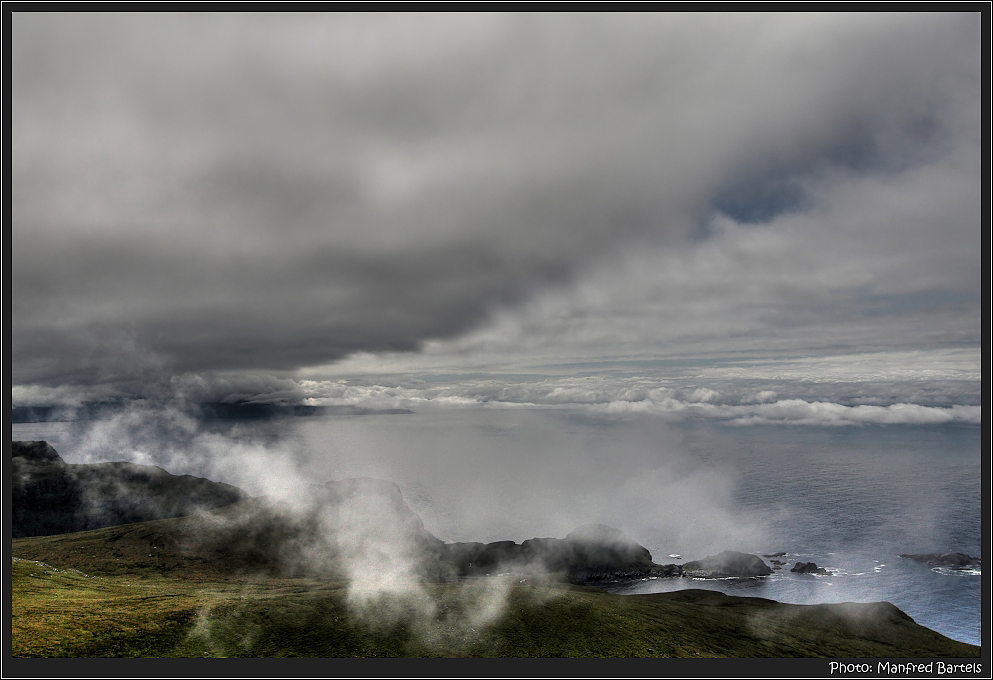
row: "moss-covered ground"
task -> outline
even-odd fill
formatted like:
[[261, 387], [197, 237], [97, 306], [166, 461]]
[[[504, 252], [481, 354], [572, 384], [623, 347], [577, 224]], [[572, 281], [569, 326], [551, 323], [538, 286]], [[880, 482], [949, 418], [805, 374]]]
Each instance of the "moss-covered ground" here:
[[424, 656], [559, 657], [727, 656], [744, 657], [898, 657], [977, 656], [980, 648], [956, 642], [916, 624], [889, 604], [799, 606], [696, 590], [654, 595], [619, 596], [554, 580], [481, 579], [449, 584], [426, 584], [363, 601], [352, 600], [346, 583], [315, 580], [238, 576], [219, 578], [181, 578], [171, 573], [142, 569], [132, 573], [85, 573], [61, 564], [15, 558], [11, 565], [12, 597], [12, 652], [14, 657], [208, 657], [415, 657]]

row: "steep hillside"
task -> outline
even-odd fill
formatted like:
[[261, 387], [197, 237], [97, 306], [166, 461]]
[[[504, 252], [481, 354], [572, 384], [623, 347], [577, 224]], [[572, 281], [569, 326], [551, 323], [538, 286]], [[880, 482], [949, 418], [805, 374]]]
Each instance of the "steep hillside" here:
[[159, 467], [121, 462], [89, 464], [67, 464], [46, 441], [12, 442], [10, 470], [12, 537], [58, 534], [191, 514], [201, 510], [217, 508], [248, 498], [248, 494], [234, 486], [188, 475], [173, 475]]

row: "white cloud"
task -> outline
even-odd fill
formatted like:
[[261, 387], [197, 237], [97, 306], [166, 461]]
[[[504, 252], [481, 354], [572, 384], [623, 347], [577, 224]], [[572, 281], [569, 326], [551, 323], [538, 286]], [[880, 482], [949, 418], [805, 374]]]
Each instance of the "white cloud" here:
[[[778, 390], [750, 388], [747, 380], [723, 379], [719, 390], [696, 384], [701, 375], [628, 377], [605, 374], [597, 376], [545, 376], [528, 382], [518, 376], [450, 379], [438, 384], [353, 384], [347, 381], [302, 381], [299, 392], [307, 395], [306, 403], [314, 405], [349, 405], [379, 408], [443, 409], [448, 408], [508, 408], [581, 409], [594, 413], [617, 415], [646, 414], [668, 419], [705, 418], [740, 424], [769, 423], [814, 425], [819, 424], [929, 424], [955, 422], [981, 425], [982, 407], [973, 403], [943, 405], [910, 403], [900, 399], [912, 398], [940, 400], [962, 396], [962, 389], [979, 390], [978, 383], [953, 382], [951, 396], [935, 395], [914, 381], [871, 383], [869, 387], [855, 383], [784, 381]], [[784, 388], [797, 394], [834, 395], [839, 384], [848, 404], [818, 398], [780, 397]]]

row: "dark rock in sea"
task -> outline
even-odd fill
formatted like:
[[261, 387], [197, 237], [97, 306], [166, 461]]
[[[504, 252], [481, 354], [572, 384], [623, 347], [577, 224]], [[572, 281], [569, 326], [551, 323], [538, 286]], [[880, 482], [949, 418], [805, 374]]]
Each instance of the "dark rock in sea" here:
[[475, 576], [504, 572], [566, 572], [573, 580], [585, 582], [666, 576], [678, 576], [681, 572], [678, 565], [658, 565], [654, 563], [648, 550], [616, 529], [603, 525], [593, 524], [577, 528], [563, 539], [551, 538], [535, 538], [526, 540], [519, 545], [511, 541], [502, 541], [488, 544], [474, 543], [455, 543], [446, 545], [447, 556], [455, 574], [460, 577]]
[[682, 565], [683, 576], [699, 578], [756, 577], [770, 575], [772, 571], [761, 558], [756, 555], [730, 551], [726, 551], [700, 560], [688, 562]]
[[797, 562], [791, 570], [792, 573], [824, 575], [830, 575], [831, 573], [822, 567], [818, 567], [815, 562]]
[[961, 570], [972, 569], [981, 567], [981, 558], [975, 557], [962, 553], [955, 552], [939, 554], [934, 553], [922, 554], [901, 554], [900, 557], [909, 559], [933, 566], [942, 567], [955, 570]]
[[659, 578], [665, 578], [680, 577], [684, 575], [682, 565], [674, 564], [668, 564], [664, 565], [657, 565], [649, 570], [648, 577]]
[[569, 558], [568, 570], [570, 575], [585, 580], [598, 580], [624, 578], [635, 578], [655, 566], [648, 550], [628, 537], [619, 530], [602, 524], [590, 524], [578, 528], [566, 536], [563, 543]]
[[187, 475], [176, 476], [154, 466], [127, 463], [67, 464], [46, 441], [11, 442], [11, 512], [13, 537], [59, 534], [150, 520], [181, 516], [230, 504], [248, 497], [245, 492], [233, 486]]
[[472, 566], [468, 573], [496, 573], [507, 570], [521, 561], [521, 546], [515, 542], [507, 540], [494, 542], [486, 544], [469, 544], [479, 548], [466, 553]]
[[771, 558], [782, 557], [786, 555], [788, 553], [780, 551], [782, 552], [778, 552], [770, 554], [763, 554], [762, 556], [766, 558]]

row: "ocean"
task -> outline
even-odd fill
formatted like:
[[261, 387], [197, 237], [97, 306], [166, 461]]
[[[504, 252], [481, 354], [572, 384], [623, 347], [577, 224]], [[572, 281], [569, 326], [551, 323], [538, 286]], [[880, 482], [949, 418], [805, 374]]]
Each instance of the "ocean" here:
[[[182, 425], [164, 418], [145, 428], [138, 418], [108, 422], [12, 424], [12, 439], [47, 439], [69, 463], [121, 460], [158, 464], [176, 474], [197, 474], [240, 486], [252, 493], [292, 493], [293, 485], [366, 475], [394, 480], [430, 532], [447, 541], [523, 540], [537, 536], [562, 537], [581, 524], [601, 523], [616, 527], [648, 548], [657, 563], [684, 562], [729, 549], [776, 556], [784, 565], [766, 578], [737, 580], [655, 579], [611, 586], [614, 592], [630, 594], [699, 587], [799, 604], [889, 600], [920, 623], [954, 639], [978, 645], [982, 642], [982, 570], [958, 572], [929, 567], [898, 556], [902, 553], [959, 552], [982, 557], [982, 427], [971, 425], [731, 425], [703, 419], [672, 422], [649, 416], [614, 416], [578, 409], [479, 407], [424, 410], [413, 414], [289, 418], [271, 421]], [[797, 561], [813, 562], [831, 571], [826, 576], [793, 574], [789, 570]]]

